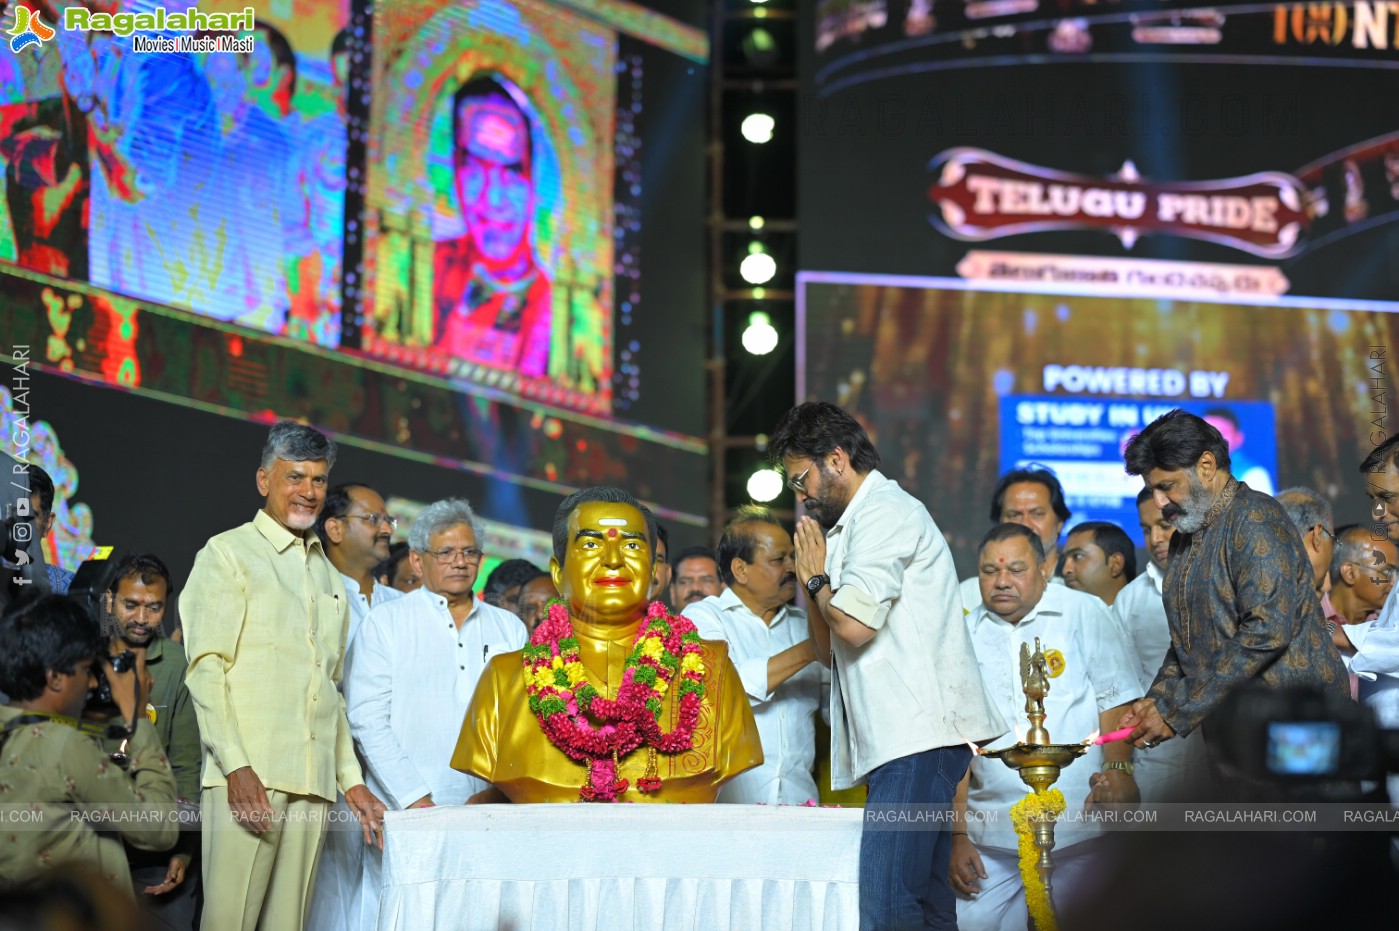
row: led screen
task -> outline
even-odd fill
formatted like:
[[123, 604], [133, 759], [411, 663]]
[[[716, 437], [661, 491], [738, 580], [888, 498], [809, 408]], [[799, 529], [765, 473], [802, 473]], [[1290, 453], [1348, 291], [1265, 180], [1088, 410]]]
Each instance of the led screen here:
[[956, 280], [805, 273], [800, 279], [804, 355], [803, 397], [836, 401], [851, 410], [869, 427], [884, 459], [883, 470], [927, 504], [948, 540], [964, 576], [971, 574], [976, 543], [988, 528], [991, 493], [1001, 472], [1031, 462], [1052, 468], [1061, 480], [1074, 520], [1110, 519], [1142, 543], [1134, 500], [1143, 482], [1124, 473], [1120, 452], [1130, 436], [1161, 414], [1179, 406], [1216, 424], [1231, 446], [1231, 472], [1263, 492], [1305, 484], [1335, 499], [1337, 525], [1369, 521], [1359, 463], [1393, 428], [1392, 353], [1399, 348], [1399, 316], [1394, 305], [1287, 298], [1280, 306], [1098, 295], [978, 290]]
[[1165, 0], [860, 0], [822, 0], [804, 38], [801, 187], [802, 269], [960, 277], [990, 285], [1072, 285], [1092, 279], [1126, 290], [1141, 282], [1188, 281], [1218, 300], [1296, 295], [1391, 300], [1399, 294], [1399, 278], [1386, 258], [1399, 248], [1399, 125], [1389, 101], [1399, 89], [1394, 61], [1399, 15], [1384, 1], [1190, 4]]
[[[0, 260], [140, 300], [181, 308], [206, 318], [335, 347], [341, 342], [340, 288], [346, 165], [346, 68], [348, 1], [300, 0], [258, 8], [248, 53], [143, 52], [137, 40], [164, 32], [131, 36], [63, 28], [64, 4], [33, 4], [40, 18], [56, 24], [49, 42], [0, 57], [0, 156], [4, 162], [4, 205], [0, 214]], [[199, 4], [207, 13], [245, 11], [243, 1]], [[150, 12], [158, 3], [120, 3], [123, 12]]]

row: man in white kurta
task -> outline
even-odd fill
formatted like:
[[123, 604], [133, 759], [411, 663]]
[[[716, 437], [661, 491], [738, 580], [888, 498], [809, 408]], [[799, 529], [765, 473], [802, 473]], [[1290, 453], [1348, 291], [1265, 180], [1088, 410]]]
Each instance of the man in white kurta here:
[[[522, 649], [528, 639], [524, 625], [514, 614], [487, 604], [471, 595], [481, 557], [473, 514], [464, 501], [450, 500], [433, 504], [420, 513], [410, 534], [410, 560], [425, 582], [422, 588], [371, 609], [348, 653], [345, 692], [350, 728], [365, 764], [366, 782], [378, 788], [389, 809], [463, 804], [488, 785], [449, 766], [459, 730], [445, 723], [462, 721], [480, 675], [493, 655]], [[368, 914], [376, 914], [383, 856], [373, 850], [365, 857], [362, 893]]]
[[[1053, 567], [1044, 557], [1042, 547], [1019, 525], [1004, 524], [992, 529], [981, 549], [983, 602], [965, 618], [983, 680], [1000, 713], [1022, 734], [1028, 729], [1020, 664], [1022, 643], [1034, 653], [1037, 638], [1048, 662], [1049, 688], [1045, 701], [1045, 727], [1054, 743], [1082, 742], [1109, 721], [1115, 722], [1141, 693], [1139, 666], [1116, 622], [1099, 598], [1047, 583]], [[1015, 771], [999, 760], [975, 756], [966, 779], [967, 828], [956, 840], [952, 857], [953, 887], [958, 890], [958, 926], [963, 931], [1002, 931], [1026, 927], [1028, 919], [1018, 863], [1017, 840], [1008, 812], [1029, 791]], [[1054, 884], [1057, 899], [1071, 898], [1093, 861], [1094, 827], [1081, 821], [1080, 813], [1091, 794], [1099, 801], [1133, 801], [1131, 748], [1122, 742], [1092, 748], [1062, 772], [1054, 787], [1062, 792], [1069, 806], [1055, 831]], [[1013, 732], [986, 745], [988, 751], [1013, 745], [1019, 739]], [[1110, 785], [1104, 772], [1116, 774]]]
[[792, 539], [765, 508], [743, 508], [725, 530], [717, 549], [721, 576], [728, 587], [723, 593], [686, 605], [683, 615], [694, 622], [702, 638], [725, 640], [752, 707], [762, 743], [764, 762], [723, 785], [717, 802], [800, 805], [819, 796], [813, 774], [815, 750], [815, 716], [829, 690], [829, 672], [817, 660], [804, 610], [788, 604], [796, 589]]
[[[402, 596], [401, 592], [378, 581], [372, 571], [388, 556], [391, 537], [396, 524], [380, 494], [374, 489], [358, 483], [346, 483], [331, 487], [315, 529], [333, 566], [337, 569], [345, 588], [350, 614], [346, 648], [353, 644], [370, 608]], [[307, 915], [306, 931], [354, 931], [361, 928], [374, 929], [376, 922], [377, 900], [364, 901], [362, 876], [368, 848], [355, 833], [342, 829], [353, 823], [342, 795], [333, 810], [318, 865]]]

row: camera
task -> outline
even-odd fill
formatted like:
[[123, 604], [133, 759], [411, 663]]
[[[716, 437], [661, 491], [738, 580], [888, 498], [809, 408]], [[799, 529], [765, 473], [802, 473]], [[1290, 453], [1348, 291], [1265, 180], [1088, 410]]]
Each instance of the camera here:
[[1206, 723], [1222, 769], [1262, 787], [1275, 788], [1275, 794], [1295, 798], [1348, 796], [1359, 799], [1361, 782], [1382, 781], [1387, 773], [1399, 772], [1399, 730], [1380, 729], [1372, 711], [1345, 696], [1328, 694], [1311, 687], [1270, 688], [1251, 683], [1230, 693]]
[[[110, 613], [105, 595], [112, 581], [119, 559], [112, 559], [112, 547], [99, 547], [93, 557], [80, 564], [69, 586], [68, 596], [76, 600], [98, 622], [104, 638], [110, 642], [117, 623]], [[100, 716], [114, 715], [118, 712], [104, 665], [99, 664], [93, 668], [99, 685], [88, 693], [85, 711]], [[108, 656], [116, 672], [123, 673], [135, 667], [135, 654], [129, 650]]]
[[[85, 711], [112, 714], [117, 713], [118, 707], [114, 700], [110, 681], [103, 666], [99, 665], [94, 667], [94, 673], [98, 681], [97, 686], [89, 691], [86, 700]], [[108, 656], [115, 673], [126, 673], [136, 666], [136, 655], [130, 650]]]

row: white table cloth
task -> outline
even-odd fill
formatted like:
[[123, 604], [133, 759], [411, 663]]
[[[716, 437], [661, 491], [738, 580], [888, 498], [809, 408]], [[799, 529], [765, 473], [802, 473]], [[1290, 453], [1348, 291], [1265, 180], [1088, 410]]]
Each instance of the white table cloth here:
[[863, 810], [733, 805], [520, 805], [498, 804], [387, 812], [379, 928], [383, 931], [658, 931], [747, 931], [805, 929], [840, 931], [858, 927], [858, 863]]

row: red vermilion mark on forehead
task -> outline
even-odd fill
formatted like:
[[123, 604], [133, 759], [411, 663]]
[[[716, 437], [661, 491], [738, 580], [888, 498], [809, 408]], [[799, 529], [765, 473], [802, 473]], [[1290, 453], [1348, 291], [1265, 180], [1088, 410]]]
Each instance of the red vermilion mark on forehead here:
[[1003, 565], [1004, 565], [1006, 561], [1004, 557], [998, 557], [998, 562]]
[[614, 539], [618, 536], [618, 532], [616, 528], [612, 528], [607, 531], [607, 536]]

